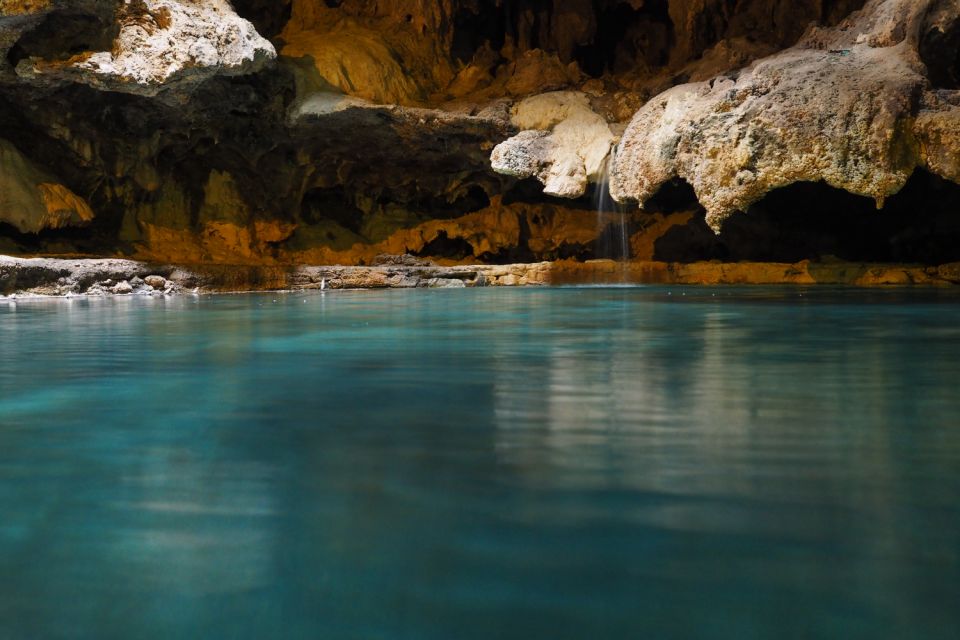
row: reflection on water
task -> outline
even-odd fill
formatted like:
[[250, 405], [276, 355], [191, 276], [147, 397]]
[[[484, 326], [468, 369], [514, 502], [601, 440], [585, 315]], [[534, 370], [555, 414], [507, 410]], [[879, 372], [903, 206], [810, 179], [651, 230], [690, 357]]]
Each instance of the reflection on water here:
[[866, 637], [956, 638], [960, 627], [960, 396], [954, 391], [960, 370], [959, 298], [951, 292], [909, 292], [621, 288], [285, 294], [149, 300], [0, 301], [0, 638], [323, 637], [327, 638]]

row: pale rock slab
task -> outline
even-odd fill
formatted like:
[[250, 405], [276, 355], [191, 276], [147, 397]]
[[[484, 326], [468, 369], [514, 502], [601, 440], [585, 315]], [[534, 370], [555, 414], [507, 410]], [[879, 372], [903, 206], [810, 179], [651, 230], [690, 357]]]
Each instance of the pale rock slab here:
[[117, 14], [120, 30], [111, 50], [82, 54], [66, 62], [26, 61], [18, 65], [17, 74], [26, 78], [66, 79], [87, 84], [100, 89], [150, 95], [155, 95], [169, 86], [186, 81], [201, 81], [216, 75], [239, 75], [258, 71], [269, 61], [276, 58], [276, 52], [272, 44], [258, 34], [251, 23], [237, 15], [228, 0], [124, 0]]
[[587, 94], [571, 91], [559, 91], [537, 95], [526, 99], [514, 106], [510, 121], [522, 131], [517, 135], [496, 146], [491, 155], [492, 168], [499, 173], [523, 178], [535, 177], [543, 183], [545, 193], [561, 197], [574, 198], [584, 195], [590, 182], [596, 182], [602, 173], [606, 159], [616, 139], [605, 119], [592, 110]]

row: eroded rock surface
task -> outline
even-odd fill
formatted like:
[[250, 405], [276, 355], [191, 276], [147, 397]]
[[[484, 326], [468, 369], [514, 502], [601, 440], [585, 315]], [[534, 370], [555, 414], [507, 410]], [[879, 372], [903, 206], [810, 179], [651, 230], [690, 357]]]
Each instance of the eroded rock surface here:
[[544, 184], [544, 193], [558, 197], [575, 198], [585, 195], [589, 182], [597, 182], [605, 168], [606, 159], [616, 139], [607, 121], [592, 109], [586, 94], [573, 92], [551, 92], [527, 98], [513, 108], [511, 122], [524, 131], [499, 145], [492, 151], [491, 162], [494, 170], [504, 174], [522, 178], [535, 177]]
[[93, 212], [85, 201], [33, 164], [17, 149], [8, 142], [0, 139], [0, 222], [7, 223], [24, 233], [36, 233], [46, 229], [56, 229], [88, 223], [93, 219]]
[[706, 210], [708, 224], [719, 233], [725, 220], [737, 211], [744, 211], [773, 190], [801, 181], [822, 182], [855, 194], [872, 197], [881, 208], [885, 199], [901, 190], [918, 166], [952, 180], [957, 180], [957, 117], [954, 93], [934, 88], [919, 54], [919, 43], [926, 32], [956, 23], [960, 14], [954, 0], [870, 0], [864, 8], [834, 28], [813, 28], [795, 47], [764, 59], [743, 70], [702, 82], [675, 87], [652, 99], [634, 116], [617, 150], [611, 189], [616, 199], [646, 202], [671, 180], [679, 178], [690, 184]]
[[48, 81], [60, 79], [88, 84], [103, 89], [152, 95], [168, 87], [185, 81], [198, 82], [216, 75], [229, 75], [256, 72], [277, 55], [273, 45], [257, 33], [252, 24], [236, 15], [228, 0], [121, 0], [114, 9], [117, 31], [109, 50], [81, 52], [64, 60], [24, 59], [17, 66], [17, 72], [22, 78]]
[[[603, 258], [610, 237], [627, 238], [634, 255], [654, 259], [744, 259], [746, 245], [793, 247], [771, 216], [739, 217], [734, 235], [711, 237], [700, 206], [706, 205], [713, 225], [791, 181], [826, 179], [841, 188], [882, 200], [904, 183], [914, 166], [957, 180], [957, 2], [870, 2], [863, 13], [844, 21], [864, 0], [514, 0], [492, 3], [473, 0], [230, 0], [0, 0], [0, 129], [6, 172], [0, 196], [0, 251], [10, 253], [126, 256], [167, 262], [266, 265], [313, 263], [369, 264], [379, 254], [411, 254], [445, 264]], [[889, 233], [870, 236], [880, 249], [850, 251], [858, 259], [883, 258], [885, 246], [897, 246], [895, 257], [945, 261], [960, 251], [960, 232], [941, 211], [917, 228], [891, 223]], [[598, 209], [609, 151], [633, 119], [617, 162], [614, 190], [623, 197], [647, 200], [647, 210]], [[686, 178], [696, 191], [677, 205], [653, 206], [663, 188]], [[803, 241], [791, 259], [844, 251], [848, 242]], [[943, 186], [945, 202], [958, 196]]]

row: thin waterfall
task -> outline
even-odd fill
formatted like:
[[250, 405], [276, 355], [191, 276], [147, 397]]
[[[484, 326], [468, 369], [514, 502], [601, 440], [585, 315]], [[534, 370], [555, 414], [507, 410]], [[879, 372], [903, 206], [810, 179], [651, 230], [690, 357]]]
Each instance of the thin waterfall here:
[[627, 225], [626, 206], [615, 201], [610, 194], [610, 171], [614, 160], [616, 148], [614, 147], [603, 163], [596, 187], [595, 198], [598, 236], [595, 257], [626, 261], [630, 258], [630, 249]]

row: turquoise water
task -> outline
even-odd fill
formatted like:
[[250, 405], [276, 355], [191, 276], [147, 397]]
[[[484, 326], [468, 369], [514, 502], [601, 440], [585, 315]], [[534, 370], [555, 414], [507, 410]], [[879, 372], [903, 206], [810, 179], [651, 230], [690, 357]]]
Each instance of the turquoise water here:
[[952, 293], [776, 289], [615, 288], [358, 292], [0, 302], [0, 638], [951, 638], [960, 635], [960, 296]]

